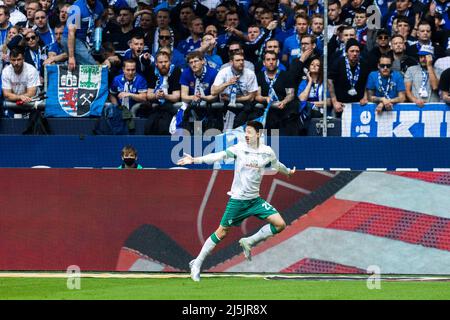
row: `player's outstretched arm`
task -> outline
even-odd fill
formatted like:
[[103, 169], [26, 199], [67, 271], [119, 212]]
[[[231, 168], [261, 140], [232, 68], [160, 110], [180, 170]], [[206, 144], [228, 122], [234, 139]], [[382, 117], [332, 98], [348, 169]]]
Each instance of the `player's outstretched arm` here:
[[180, 159], [177, 163], [177, 165], [181, 165], [182, 166], [192, 164], [194, 163], [194, 159], [191, 155], [184, 153], [184, 157]]
[[227, 157], [227, 153], [224, 151], [220, 151], [222, 152], [213, 153], [203, 156], [199, 157], [195, 157], [195, 158], [188, 154], [184, 154], [184, 157], [180, 159], [177, 163], [179, 165], [200, 164], [204, 163], [211, 164], [217, 161], [219, 161]]
[[295, 165], [292, 169], [289, 169], [288, 177], [289, 176], [290, 177], [295, 174], [296, 170], [296, 169]]
[[280, 160], [274, 159], [276, 160], [272, 161], [271, 166], [273, 168], [279, 172], [289, 177], [291, 177], [296, 172], [296, 168], [295, 166], [291, 169], [287, 168], [284, 164], [279, 161]]

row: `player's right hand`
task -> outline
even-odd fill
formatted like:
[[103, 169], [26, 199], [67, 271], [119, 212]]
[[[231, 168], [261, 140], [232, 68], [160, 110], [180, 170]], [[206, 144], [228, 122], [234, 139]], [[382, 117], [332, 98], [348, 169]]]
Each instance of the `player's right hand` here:
[[184, 153], [184, 157], [180, 159], [177, 163], [177, 165], [185, 165], [192, 164], [194, 163], [194, 159], [191, 155]]

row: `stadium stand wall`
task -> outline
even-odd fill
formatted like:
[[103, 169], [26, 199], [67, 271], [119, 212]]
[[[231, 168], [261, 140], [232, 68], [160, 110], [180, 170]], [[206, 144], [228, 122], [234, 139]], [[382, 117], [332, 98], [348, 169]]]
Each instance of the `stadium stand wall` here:
[[[19, 167], [48, 166], [54, 168], [72, 168], [76, 167], [105, 168], [117, 167], [120, 163], [120, 151], [125, 144], [133, 144], [139, 152], [139, 162], [146, 168], [173, 168], [177, 159], [185, 152], [198, 156], [207, 150], [213, 151], [214, 140], [187, 138], [173, 138], [162, 136], [92, 136], [78, 135], [56, 136], [14, 136], [2, 135], [0, 141], [0, 148], [3, 152], [0, 158], [0, 167]], [[287, 166], [295, 166], [300, 169], [333, 170], [370, 170], [374, 168], [392, 171], [399, 169], [410, 169], [422, 171], [432, 171], [450, 168], [450, 139], [440, 138], [370, 138], [314, 137], [278, 137], [278, 140], [269, 141], [269, 145], [279, 152], [279, 157]], [[195, 168], [208, 168], [207, 164]]]
[[[2, 206], [0, 241], [0, 270], [64, 270], [71, 265], [78, 265], [83, 271], [186, 271], [188, 262], [199, 250], [203, 241], [215, 229], [225, 207], [232, 178], [232, 171], [192, 170], [98, 170], [66, 169], [39, 170], [21, 169], [0, 169], [0, 202]], [[382, 273], [413, 274], [450, 274], [450, 172], [302, 172], [290, 179], [277, 175], [268, 175], [263, 180], [261, 195], [281, 211], [288, 224], [287, 230], [254, 248], [252, 263], [245, 261], [236, 240], [244, 234], [253, 233], [263, 224], [256, 219], [250, 219], [239, 228], [234, 228], [229, 236], [205, 262], [206, 271], [225, 272], [339, 273], [363, 273], [371, 265], [379, 265]]]
[[[42, 170], [38, 169], [0, 169], [0, 176], [2, 213], [0, 219], [2, 230], [0, 234], [0, 270], [65, 270], [69, 265], [76, 264], [83, 270], [132, 270], [133, 254], [146, 255], [153, 260], [144, 259], [144, 270], [148, 270], [150, 262], [159, 264], [158, 270], [184, 269], [192, 256], [201, 248], [201, 239], [206, 239], [216, 228], [227, 201], [227, 194], [233, 178], [232, 171], [188, 170], [102, 170], [64, 169]], [[262, 192], [279, 210], [283, 210], [334, 177], [331, 173], [303, 172], [288, 181], [282, 176], [267, 175], [263, 181]], [[252, 220], [235, 230], [221, 247], [227, 248], [244, 233], [252, 231], [262, 224], [257, 220]], [[209, 195], [204, 192], [212, 182], [213, 189]], [[206, 206], [201, 210], [202, 202]]]

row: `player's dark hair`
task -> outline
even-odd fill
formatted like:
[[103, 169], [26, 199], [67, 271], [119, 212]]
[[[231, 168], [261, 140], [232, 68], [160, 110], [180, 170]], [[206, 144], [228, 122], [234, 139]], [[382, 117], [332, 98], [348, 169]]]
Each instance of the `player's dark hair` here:
[[263, 126], [261, 122], [253, 120], [249, 121], [248, 121], [246, 125], [251, 127], [255, 129], [258, 134], [262, 129], [263, 131]]

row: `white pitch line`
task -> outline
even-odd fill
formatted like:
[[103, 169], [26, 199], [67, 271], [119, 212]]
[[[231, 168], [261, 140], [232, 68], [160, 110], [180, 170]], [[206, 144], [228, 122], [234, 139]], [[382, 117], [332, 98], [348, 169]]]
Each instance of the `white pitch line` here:
[[[157, 279], [180, 278], [191, 278], [189, 273], [125, 273], [86, 273], [80, 272], [80, 278], [108, 278], [131, 279]], [[0, 272], [0, 278], [67, 278], [68, 274], [65, 272], [53, 272], [55, 273], [47, 272]], [[223, 277], [231, 277], [254, 278], [261, 278], [271, 276], [277, 276], [274, 274], [252, 274], [230, 273], [202, 273], [202, 278]], [[71, 274], [69, 275], [72, 277], [75, 275]]]

